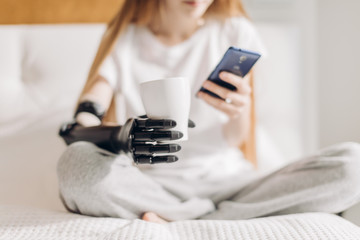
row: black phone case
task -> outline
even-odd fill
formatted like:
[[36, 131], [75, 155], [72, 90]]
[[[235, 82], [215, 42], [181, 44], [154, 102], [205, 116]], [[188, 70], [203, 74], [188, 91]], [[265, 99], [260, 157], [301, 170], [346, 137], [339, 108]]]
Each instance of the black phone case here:
[[[234, 91], [236, 90], [236, 87], [226, 82], [222, 81], [219, 77], [220, 72], [224, 71], [233, 73], [241, 77], [245, 77], [260, 57], [261, 55], [258, 53], [233, 47], [230, 47], [224, 55], [222, 59], [207, 79], [221, 86]], [[212, 96], [222, 99], [221, 97], [210, 91], [202, 87], [199, 91], [204, 92]]]

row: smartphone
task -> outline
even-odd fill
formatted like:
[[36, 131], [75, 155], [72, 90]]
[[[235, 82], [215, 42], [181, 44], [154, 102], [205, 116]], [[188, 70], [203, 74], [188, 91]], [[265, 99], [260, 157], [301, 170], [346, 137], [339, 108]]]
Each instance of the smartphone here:
[[[245, 77], [257, 61], [261, 56], [259, 53], [254, 52], [233, 47], [230, 47], [226, 52], [220, 62], [212, 72], [207, 79], [217, 84], [230, 90], [235, 91], [236, 87], [226, 82], [221, 80], [219, 77], [220, 72], [224, 71], [233, 73], [241, 77]], [[214, 93], [202, 87], [199, 91], [204, 92], [212, 96], [222, 99], [221, 97]]]

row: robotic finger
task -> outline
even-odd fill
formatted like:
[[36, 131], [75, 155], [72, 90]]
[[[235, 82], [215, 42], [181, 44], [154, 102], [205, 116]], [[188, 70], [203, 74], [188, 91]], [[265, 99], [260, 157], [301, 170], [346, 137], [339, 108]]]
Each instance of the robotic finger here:
[[[152, 123], [154, 127], [152, 128], [164, 128], [161, 124], [167, 125], [171, 125], [172, 126], [168, 128], [176, 127], [176, 123], [174, 120], [166, 119], [162, 120], [158, 120], [146, 119], [148, 118], [147, 115], [143, 115], [136, 121], [139, 123], [138, 127], [143, 128], [151, 128]], [[188, 121], [188, 127], [191, 128], [195, 128], [196, 125], [195, 122], [190, 119]], [[164, 121], [164, 123], [161, 122]], [[145, 125], [147, 124], [148, 126]], [[149, 123], [146, 123], [147, 122]], [[159, 124], [161, 125], [158, 125]]]
[[143, 144], [139, 145], [133, 145], [133, 153], [136, 155], [156, 154], [163, 153], [172, 153], [177, 152], [181, 150], [181, 146], [177, 144], [166, 144], [158, 145], [146, 144]]
[[144, 155], [135, 155], [134, 158], [135, 163], [138, 164], [147, 164], [166, 163], [172, 163], [177, 161], [178, 159], [178, 157], [173, 155], [162, 156]]
[[168, 119], [162, 119], [158, 120], [152, 119], [136, 119], [135, 122], [135, 128], [154, 129], [168, 129], [172, 128], [176, 126], [176, 122], [174, 120]]
[[141, 141], [143, 142], [148, 141], [152, 142], [157, 141], [176, 140], [177, 140], [183, 137], [183, 133], [182, 133], [178, 131], [145, 131], [143, 132], [135, 132], [134, 135], [134, 141]]
[[195, 128], [196, 126], [195, 122], [190, 119], [188, 121], [188, 127], [191, 128]]

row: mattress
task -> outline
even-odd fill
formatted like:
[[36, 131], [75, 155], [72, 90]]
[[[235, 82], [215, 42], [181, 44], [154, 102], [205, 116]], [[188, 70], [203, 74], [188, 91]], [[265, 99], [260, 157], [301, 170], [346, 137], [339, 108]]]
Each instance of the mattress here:
[[151, 223], [140, 220], [127, 220], [112, 218], [101, 218], [84, 216], [63, 212], [50, 211], [20, 207], [0, 206], [0, 240], [41, 240], [45, 239], [88, 240], [98, 239], [105, 240], [128, 240], [132, 239], [145, 240], [151, 239], [162, 240], [200, 240], [263, 239], [261, 240], [274, 239], [279, 240], [284, 239], [289, 240], [296, 239], [309, 239], [314, 240], [319, 239], [333, 240], [360, 239], [360, 229], [359, 227], [340, 217], [331, 214], [321, 213], [309, 213], [279, 216], [236, 221], [204, 220], [194, 220], [173, 222], [166, 224], [161, 224]]

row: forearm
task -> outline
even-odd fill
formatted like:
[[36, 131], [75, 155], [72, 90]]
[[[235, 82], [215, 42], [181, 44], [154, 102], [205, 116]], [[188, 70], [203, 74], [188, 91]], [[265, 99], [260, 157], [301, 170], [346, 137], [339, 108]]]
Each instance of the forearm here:
[[113, 91], [110, 85], [107, 81], [106, 79], [101, 76], [98, 76], [96, 81], [95, 82], [89, 90], [89, 91], [83, 93], [80, 97], [80, 101], [93, 101], [101, 105], [106, 109], [107, 109], [110, 104], [112, 97]]
[[[147, 164], [162, 163], [166, 162], [169, 163], [177, 161], [178, 157], [172, 154], [181, 150], [180, 144], [172, 143], [163, 144], [166, 141], [179, 140], [182, 136], [181, 132], [170, 130], [175, 126], [175, 122], [173, 120], [165, 119], [153, 119], [129, 118], [123, 126], [103, 126], [85, 127], [73, 122], [62, 125], [59, 134], [65, 141], [69, 145], [75, 142], [82, 141], [90, 142], [102, 148], [117, 154], [121, 153], [126, 154], [134, 159], [135, 163], [140, 164]], [[157, 155], [161, 153], [161, 157]]]
[[247, 106], [243, 108], [244, 112], [237, 117], [231, 118], [227, 123], [223, 125], [223, 133], [227, 142], [230, 146], [237, 147], [241, 146], [243, 144], [247, 137], [249, 133], [250, 125], [250, 106]]
[[[95, 82], [88, 91], [83, 93], [80, 97], [80, 102], [89, 101], [94, 102], [98, 104], [106, 111], [108, 108], [110, 104], [113, 95], [113, 91], [107, 80], [100, 76], [99, 75]], [[93, 126], [100, 125], [101, 121], [97, 117], [90, 113], [84, 112], [80, 112], [76, 117], [77, 122], [84, 126]]]

